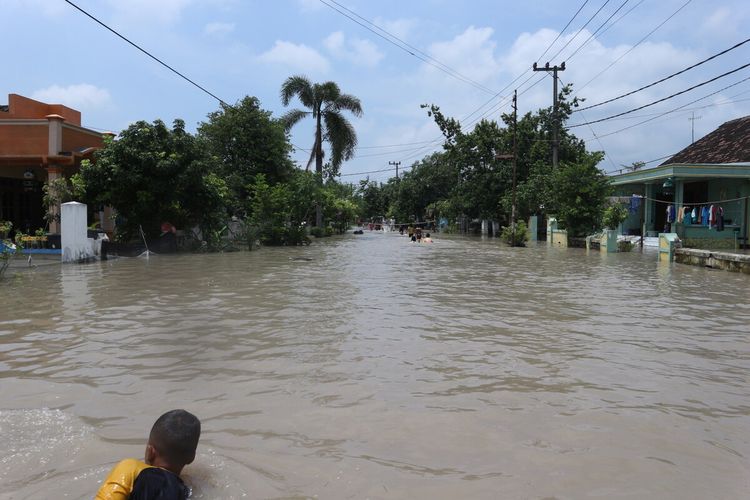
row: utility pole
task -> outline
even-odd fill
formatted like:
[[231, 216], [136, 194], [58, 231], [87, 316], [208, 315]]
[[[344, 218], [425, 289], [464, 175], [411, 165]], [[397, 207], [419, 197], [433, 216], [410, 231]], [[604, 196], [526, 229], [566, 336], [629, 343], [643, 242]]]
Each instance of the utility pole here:
[[694, 111], [691, 113], [692, 117], [687, 119], [692, 122], [691, 123], [691, 144], [694, 143], [694, 124], [695, 120], [702, 118], [702, 116], [698, 116], [698, 117], [695, 116], [695, 112]]
[[389, 165], [394, 165], [396, 169], [396, 174], [397, 180], [399, 180], [398, 167], [399, 167], [401, 163], [400, 161], [396, 162], [392, 161], [389, 161]]
[[512, 182], [512, 208], [511, 219], [512, 241], [512, 246], [515, 246], [516, 230], [516, 183], [517, 161], [517, 89], [514, 90], [513, 103], [513, 159]]
[[543, 68], [538, 68], [536, 63], [533, 64], [533, 71], [538, 71], [553, 72], [553, 131], [552, 156], [553, 168], [557, 170], [558, 164], [558, 151], [559, 147], [558, 132], [559, 125], [558, 112], [558, 81], [557, 72], [566, 70], [564, 61], [560, 66], [550, 66], [548, 61]]

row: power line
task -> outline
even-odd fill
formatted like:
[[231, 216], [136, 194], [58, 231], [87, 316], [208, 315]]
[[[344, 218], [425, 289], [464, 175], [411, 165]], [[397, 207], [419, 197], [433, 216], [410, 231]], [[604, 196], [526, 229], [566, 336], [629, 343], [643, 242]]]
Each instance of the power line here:
[[582, 86], [578, 88], [576, 95], [580, 93], [583, 88], [587, 87], [590, 83], [596, 79], [626, 56], [651, 36], [689, 4], [693, 0], [688, 0], [683, 4], [669, 16], [642, 38], [634, 45], [614, 61], [611, 63]]
[[588, 44], [605, 25], [627, 4], [629, 0], [625, 0], [603, 23], [575, 50], [572, 54], [570, 54], [566, 60], [572, 59], [584, 46]]
[[642, 4], [646, 0], [641, 0], [633, 6], [624, 13], [618, 18], [609, 25], [604, 28], [600, 33], [600, 36], [607, 32], [610, 29], [633, 11]]
[[123, 40], [177, 75], [202, 91], [218, 101], [221, 105], [228, 105], [225, 101], [203, 87], [154, 55], [126, 37], [107, 25], [94, 16], [77, 5], [70, 0], [63, 0], [67, 3], [97, 23]]
[[[236, 108], [228, 103], [171, 66], [155, 56], [148, 51], [129, 39], [71, 1], [72, 0], [63, 0], [67, 3], [95, 22], [157, 62], [188, 82], [216, 100], [222, 105], [229, 108]], [[303, 151], [311, 151], [308, 149], [302, 148], [291, 142], [290, 143], [294, 148]]]
[[555, 60], [566, 47], [578, 36], [599, 13], [609, 2], [611, 0], [606, 0], [602, 6], [591, 16], [588, 20], [574, 35], [570, 40], [564, 44], [562, 48], [559, 49], [557, 53], [550, 58], [550, 60]]
[[621, 95], [598, 103], [574, 110], [573, 112], [578, 112], [596, 107], [613, 102], [636, 93], [654, 86], [686, 72], [727, 53], [749, 42], [750, 42], [750, 38], [738, 43], [731, 47], [709, 57], [701, 61], [679, 71], [654, 82], [627, 93]]
[[592, 121], [569, 126], [568, 129], [601, 122], [637, 111], [646, 108], [673, 98], [700, 87], [724, 77], [739, 71], [750, 66], [750, 62], [746, 64], [708, 80], [684, 90], [663, 98], [633, 109], [607, 117]]
[[[480, 90], [487, 93], [494, 94], [494, 91], [464, 75], [417, 48], [413, 46], [374, 23], [334, 0], [319, 0], [320, 2], [381, 38], [411, 55], [416, 58], [463, 82], [471, 85]], [[355, 17], [363, 21], [356, 20]]]
[[565, 31], [575, 19], [581, 11], [587, 4], [591, 0], [585, 0], [583, 4], [579, 8], [573, 16], [568, 22], [563, 29], [559, 32], [557, 36], [549, 46], [545, 50], [536, 60], [540, 61], [562, 35]]
[[598, 136], [601, 137], [605, 137], [619, 133], [644, 124], [680, 110], [723, 91], [750, 80], [750, 76], [739, 81], [729, 85], [695, 100], [662, 113], [659, 115], [629, 126]]

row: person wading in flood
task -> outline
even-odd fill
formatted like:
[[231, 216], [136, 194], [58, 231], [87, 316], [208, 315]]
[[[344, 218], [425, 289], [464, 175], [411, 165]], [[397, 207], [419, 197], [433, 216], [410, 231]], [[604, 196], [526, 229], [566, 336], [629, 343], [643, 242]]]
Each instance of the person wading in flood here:
[[184, 466], [193, 462], [201, 430], [201, 424], [197, 417], [184, 410], [179, 409], [167, 412], [157, 419], [152, 428], [147, 443], [144, 462], [136, 459], [125, 459], [118, 463], [112, 470], [98, 491], [94, 500], [186, 500], [191, 492], [179, 476]]

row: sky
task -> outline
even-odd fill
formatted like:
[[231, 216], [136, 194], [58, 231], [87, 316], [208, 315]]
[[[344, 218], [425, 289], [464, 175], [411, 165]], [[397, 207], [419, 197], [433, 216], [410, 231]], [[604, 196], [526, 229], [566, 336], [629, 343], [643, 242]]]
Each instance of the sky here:
[[[558, 76], [588, 106], [628, 93], [682, 70], [750, 38], [750, 4], [745, 0], [546, 0], [515, 2], [500, 0], [414, 0], [410, 1], [318, 0], [73, 0], [75, 4], [227, 103], [234, 103], [248, 95], [258, 97], [262, 107], [277, 116], [300, 104], [295, 100], [285, 109], [278, 94], [286, 77], [305, 74], [312, 82], [332, 81], [362, 101], [363, 117], [350, 117], [360, 139], [355, 158], [342, 165], [342, 181], [356, 182], [363, 178], [384, 182], [396, 174], [389, 162], [400, 162], [402, 172], [429, 153], [441, 150], [440, 131], [420, 104], [436, 104], [469, 132], [479, 118], [499, 120], [501, 113], [511, 113], [510, 97], [517, 88], [520, 114], [551, 106], [553, 78], [545, 72], [532, 72], [532, 63], [567, 66]], [[191, 132], [220, 106], [216, 99], [182, 79], [62, 0], [0, 0], [0, 58], [2, 65], [0, 104], [7, 103], [7, 94], [15, 93], [50, 103], [60, 103], [81, 111], [84, 127], [119, 132], [137, 120], [184, 120]], [[750, 114], [750, 66], [644, 109], [588, 125], [583, 124], [623, 113], [683, 91], [750, 63], [750, 42], [693, 69], [624, 98], [575, 113], [565, 125], [592, 150], [606, 152], [600, 168], [610, 173], [640, 161], [654, 166], [723, 123]], [[298, 147], [292, 158], [304, 169], [314, 137], [311, 118], [291, 130], [291, 142]]]

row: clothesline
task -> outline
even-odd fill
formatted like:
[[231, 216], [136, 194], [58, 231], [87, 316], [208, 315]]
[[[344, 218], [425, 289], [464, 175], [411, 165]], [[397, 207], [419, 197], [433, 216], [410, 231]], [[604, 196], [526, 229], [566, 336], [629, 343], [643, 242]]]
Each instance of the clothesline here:
[[[693, 206], [712, 205], [712, 204], [717, 205], [723, 203], [745, 200], [750, 198], [750, 196], [743, 197], [716, 201], [698, 202], [698, 203], [685, 202], [681, 205]], [[676, 203], [674, 201], [662, 200], [657, 199], [634, 194], [633, 197], [670, 205], [675, 205]]]

